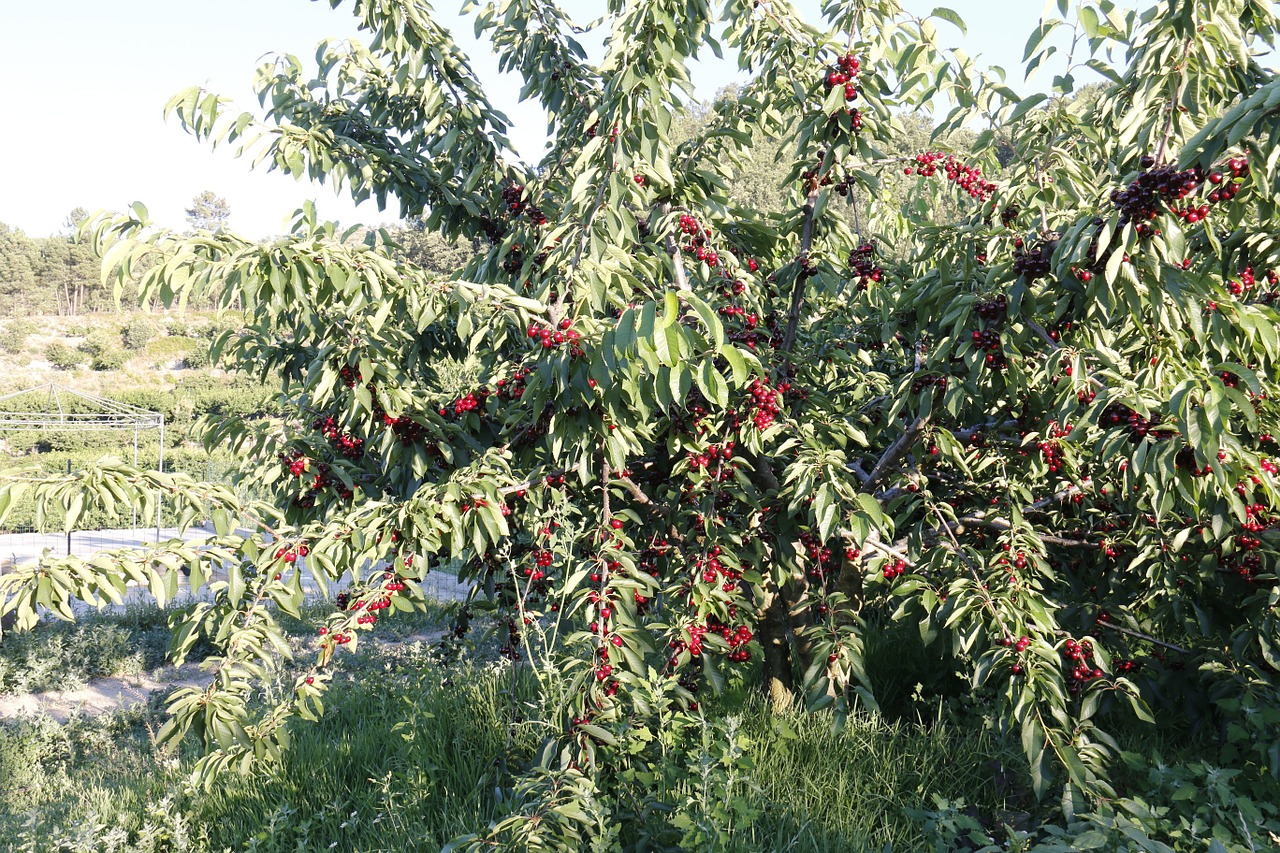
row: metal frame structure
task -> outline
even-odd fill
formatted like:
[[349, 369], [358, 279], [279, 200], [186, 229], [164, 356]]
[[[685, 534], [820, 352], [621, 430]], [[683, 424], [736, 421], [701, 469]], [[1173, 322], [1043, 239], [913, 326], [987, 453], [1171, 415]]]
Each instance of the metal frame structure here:
[[[139, 434], [144, 431], [158, 430], [159, 438], [158, 469], [163, 472], [164, 458], [165, 418], [163, 413], [149, 410], [61, 386], [53, 382], [0, 396], [0, 430], [41, 431], [57, 429], [81, 432], [98, 431], [133, 431], [133, 465], [138, 464]], [[5, 402], [44, 392], [47, 396], [43, 412], [16, 412], [5, 409]], [[156, 507], [156, 541], [161, 541], [162, 497], [158, 492]], [[75, 407], [92, 409], [82, 412], [67, 410], [73, 401], [86, 405]], [[135, 508], [134, 523], [135, 528], [137, 521]]]

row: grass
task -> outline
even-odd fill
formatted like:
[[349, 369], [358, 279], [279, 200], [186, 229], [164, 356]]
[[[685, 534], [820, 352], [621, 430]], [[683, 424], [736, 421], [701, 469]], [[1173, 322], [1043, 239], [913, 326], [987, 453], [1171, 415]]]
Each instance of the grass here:
[[[231, 779], [207, 793], [188, 790], [183, 782], [195, 756], [188, 747], [173, 759], [157, 752], [150, 736], [162, 720], [157, 703], [95, 721], [74, 719], [64, 727], [38, 718], [0, 726], [0, 839], [11, 839], [15, 850], [109, 849], [77, 843], [78, 826], [124, 839], [122, 850], [146, 849], [138, 839], [167, 838], [158, 849], [259, 850], [436, 850], [463, 833], [481, 831], [504, 812], [496, 791], [512, 784], [512, 774], [530, 763], [546, 729], [533, 722], [511, 725], [512, 710], [535, 704], [533, 678], [516, 677], [490, 653], [445, 669], [429, 644], [411, 642], [385, 646], [364, 643], [326, 699], [328, 711], [320, 724], [299, 726], [287, 759], [264, 775]], [[991, 788], [989, 764], [1017, 759], [988, 736], [975, 737], [940, 723], [929, 727], [879, 716], [859, 716], [837, 733], [824, 715], [771, 715], [753, 693], [726, 694], [709, 714], [732, 713], [740, 717], [754, 771], [744, 791], [760, 816], [736, 836], [741, 850], [789, 849], [807, 851], [910, 849], [922, 840], [919, 827], [904, 809], [928, 804], [931, 793], [962, 797], [994, 808], [1003, 802]], [[441, 628], [446, 620], [441, 610], [386, 621], [398, 639]], [[673, 801], [696, 794], [687, 780], [671, 784], [664, 795]], [[285, 619], [285, 628], [300, 639], [313, 631], [312, 623]]]
[[[189, 788], [185, 781], [197, 756], [190, 742], [171, 755], [157, 750], [152, 737], [162, 720], [161, 701], [94, 720], [75, 718], [63, 726], [42, 718], [0, 724], [0, 851], [80, 851], [241, 850], [435, 851], [464, 834], [480, 832], [521, 806], [508, 793], [545, 738], [534, 680], [483, 645], [462, 663], [445, 666], [431, 643], [414, 640], [445, 627], [446, 611], [432, 608], [425, 613], [399, 615], [378, 626], [388, 644], [362, 643], [358, 654], [344, 658], [320, 724], [299, 724], [283, 762], [251, 777], [228, 777], [208, 792]], [[938, 811], [937, 798], [969, 804], [969, 814], [1035, 823], [1052, 817], [1053, 804], [1037, 806], [1026, 788], [1026, 765], [1016, 744], [1003, 744], [978, 718], [939, 713], [939, 699], [920, 687], [945, 667], [940, 660], [890, 640], [869, 643], [872, 670], [897, 663], [883, 697], [894, 713], [854, 715], [838, 730], [826, 714], [771, 713], [750, 683], [704, 701], [705, 720], [688, 723], [666, 764], [637, 775], [602, 773], [600, 798], [626, 844], [648, 831], [666, 846], [622, 848], [817, 852], [959, 850], [955, 838], [938, 848], [918, 814], [929, 811], [954, 823], [966, 813]], [[740, 817], [717, 846], [676, 842], [685, 818], [715, 821], [713, 809], [731, 800]], [[1213, 753], [1213, 745], [1184, 739], [1126, 737], [1131, 748], [1150, 746], [1187, 765]], [[122, 631], [148, 630], [156, 614], [141, 610], [109, 622]], [[282, 619], [298, 648], [312, 635], [313, 621]], [[1147, 776], [1126, 777], [1121, 767], [1117, 787], [1152, 792]], [[959, 689], [941, 680], [941, 692]]]

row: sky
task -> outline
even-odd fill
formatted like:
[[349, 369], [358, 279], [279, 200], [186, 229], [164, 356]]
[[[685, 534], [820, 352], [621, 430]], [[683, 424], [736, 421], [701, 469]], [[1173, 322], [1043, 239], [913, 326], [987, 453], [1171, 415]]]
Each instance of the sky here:
[[[48, 0], [42, 3], [0, 0], [0, 79], [6, 80], [6, 127], [0, 134], [0, 221], [37, 238], [62, 231], [68, 214], [73, 208], [122, 210], [135, 201], [144, 202], [155, 222], [175, 228], [185, 227], [185, 210], [200, 191], [211, 190], [229, 201], [232, 229], [253, 239], [283, 232], [291, 213], [307, 199], [315, 200], [320, 217], [349, 223], [391, 223], [399, 217], [394, 205], [381, 212], [372, 201], [357, 208], [328, 187], [304, 183], [235, 158], [230, 149], [212, 150], [163, 117], [164, 104], [178, 91], [195, 84], [232, 98], [240, 110], [258, 106], [251, 85], [254, 71], [269, 53], [292, 53], [307, 61], [323, 37], [357, 37], [349, 2], [333, 9], [328, 1], [294, 0]], [[967, 21], [968, 35], [942, 22], [938, 29], [945, 43], [981, 57], [980, 63], [1003, 66], [1021, 92], [1021, 51], [1042, 10], [1038, 0], [939, 0]], [[513, 120], [512, 141], [525, 159], [536, 160], [545, 139], [545, 121], [536, 105], [517, 102], [518, 80], [498, 74], [496, 59], [475, 39], [470, 22], [458, 16], [461, 0], [434, 0], [436, 13], [471, 59], [495, 106]], [[691, 69], [700, 99], [710, 99], [719, 88], [738, 79], [736, 66], [712, 59]], [[569, 0], [564, 4], [580, 24], [598, 16], [605, 6], [597, 0]], [[923, 15], [940, 3], [905, 0], [906, 9]], [[797, 6], [816, 22], [818, 0], [799, 0]]]

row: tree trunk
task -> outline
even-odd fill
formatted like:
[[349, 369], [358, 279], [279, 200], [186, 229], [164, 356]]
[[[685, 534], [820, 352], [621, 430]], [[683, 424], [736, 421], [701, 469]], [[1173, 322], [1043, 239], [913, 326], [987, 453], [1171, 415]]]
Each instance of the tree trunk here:
[[763, 615], [760, 625], [760, 641], [763, 649], [765, 690], [773, 711], [783, 711], [789, 709], [794, 699], [794, 681], [788, 633], [789, 621], [785, 598], [773, 583], [769, 583], [765, 595]]

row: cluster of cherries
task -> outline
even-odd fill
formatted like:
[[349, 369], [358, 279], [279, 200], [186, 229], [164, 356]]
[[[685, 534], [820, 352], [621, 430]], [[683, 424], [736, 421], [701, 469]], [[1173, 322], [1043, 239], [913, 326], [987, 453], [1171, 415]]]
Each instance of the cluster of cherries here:
[[503, 187], [501, 195], [509, 213], [514, 217], [525, 214], [534, 225], [543, 225], [548, 220], [540, 208], [525, 201], [524, 196], [525, 186], [513, 182]]
[[984, 330], [974, 330], [971, 335], [972, 342], [976, 348], [985, 353], [985, 364], [993, 370], [999, 371], [1007, 367], [1007, 359], [1002, 349], [998, 329], [986, 329]]
[[849, 116], [852, 130], [856, 132], [862, 128], [862, 116], [860, 111], [847, 105], [858, 98], [859, 92], [854, 81], [860, 69], [860, 60], [851, 53], [846, 53], [838, 58], [833, 65], [829, 67], [823, 79], [824, 91], [829, 92], [839, 87], [843, 89], [846, 106], [831, 116], [830, 120], [837, 120], [842, 113]]
[[584, 355], [580, 333], [571, 328], [571, 321], [567, 318], [561, 320], [557, 328], [535, 323], [531, 323], [527, 329], [527, 336], [531, 339], [539, 341], [543, 349], [550, 350], [559, 348], [567, 344], [570, 350], [570, 354], [575, 357], [580, 357]]
[[730, 440], [721, 445], [711, 444], [705, 451], [699, 452], [690, 451], [688, 455], [689, 467], [694, 470], [707, 468], [721, 459], [727, 461], [733, 458], [735, 443]]
[[530, 567], [525, 567], [523, 571], [524, 575], [534, 582], [540, 581], [547, 576], [547, 570], [552, 566], [554, 559], [552, 552], [544, 549], [540, 549], [534, 553], [534, 566]]
[[931, 387], [936, 395], [944, 392], [948, 386], [948, 377], [943, 375], [924, 375], [917, 378], [913, 381], [912, 388], [912, 394], [919, 394]]
[[[1237, 280], [1228, 281], [1226, 285], [1229, 292], [1236, 297], [1240, 297], [1257, 285], [1258, 281], [1253, 266], [1248, 266], [1243, 270], [1239, 272]], [[1275, 270], [1270, 270], [1265, 275], [1266, 280], [1271, 288], [1275, 288], [1280, 282], [1280, 277]], [[1274, 290], [1263, 296], [1263, 301], [1268, 303], [1274, 301], [1276, 296]]]
[[447, 406], [439, 409], [439, 414], [443, 417], [463, 418], [467, 413], [478, 410], [492, 393], [486, 388], [482, 388], [478, 391], [466, 394]]
[[336, 418], [332, 416], [315, 419], [312, 426], [325, 437], [339, 454], [350, 460], [359, 460], [364, 454], [364, 440], [339, 429]]
[[289, 471], [294, 477], [301, 477], [308, 469], [310, 464], [310, 460], [302, 451], [294, 449], [282, 454], [279, 456], [281, 462]]
[[811, 532], [805, 532], [800, 534], [800, 542], [810, 563], [807, 573], [813, 580], [822, 581], [826, 576], [828, 566], [836, 556], [830, 547]]
[[672, 640], [669, 645], [675, 652], [668, 660], [668, 668], [675, 669], [679, 663], [678, 654], [686, 649], [692, 657], [698, 657], [702, 654], [704, 643], [703, 639], [707, 633], [715, 633], [728, 643], [730, 650], [726, 656], [730, 662], [744, 662], [751, 659], [750, 651], [746, 647], [753, 638], [753, 633], [747, 625], [740, 625], [735, 628], [709, 616], [705, 624], [695, 624], [688, 627], [689, 640], [677, 639]]
[[1029, 283], [1048, 275], [1051, 267], [1051, 257], [1056, 246], [1056, 241], [1039, 241], [1030, 249], [1026, 249], [1022, 238], [1015, 238], [1015, 246], [1013, 268], [1014, 273], [1026, 278]]
[[719, 254], [709, 244], [709, 239], [712, 234], [711, 228], [703, 225], [696, 217], [686, 213], [679, 217], [678, 226], [687, 239], [681, 246], [683, 252], [694, 257], [699, 261], [705, 263], [708, 268], [716, 268], [720, 262]]
[[741, 572], [724, 565], [719, 558], [722, 553], [720, 546], [713, 546], [708, 552], [707, 557], [700, 557], [695, 561], [694, 569], [699, 575], [703, 583], [710, 584], [722, 584], [724, 592], [734, 592], [737, 588], [737, 584], [741, 577]]
[[907, 562], [900, 558], [895, 558], [886, 562], [881, 573], [886, 580], [893, 580], [905, 573], [908, 566]]
[[1071, 693], [1076, 694], [1090, 681], [1104, 676], [1102, 670], [1095, 665], [1093, 658], [1093, 645], [1088, 639], [1078, 642], [1073, 639], [1068, 639], [1064, 645], [1062, 653], [1068, 664], [1068, 687]]
[[509, 379], [498, 379], [495, 383], [497, 396], [501, 399], [517, 400], [521, 398], [525, 392], [527, 380], [531, 373], [527, 367], [519, 366]]
[[295, 563], [298, 558], [307, 556], [309, 552], [309, 547], [307, 543], [303, 542], [296, 546], [290, 547], [282, 547], [278, 549], [275, 554], [275, 558], [289, 564]]
[[1193, 477], [1203, 477], [1209, 475], [1213, 470], [1210, 464], [1201, 467], [1196, 464], [1196, 459], [1193, 448], [1188, 445], [1181, 448], [1175, 456], [1175, 468], [1186, 471]]
[[1199, 205], [1180, 208], [1170, 206], [1171, 211], [1188, 224], [1194, 224], [1207, 218], [1212, 204], [1230, 201], [1238, 194], [1243, 186], [1243, 180], [1249, 173], [1249, 166], [1247, 160], [1240, 158], [1231, 158], [1225, 167], [1231, 171], [1230, 179], [1220, 170], [1211, 171], [1207, 177], [1209, 184], [1214, 187], [1205, 198], [1205, 202]]
[[[1141, 225], [1155, 219], [1165, 206], [1186, 223], [1195, 224], [1208, 218], [1211, 205], [1232, 200], [1238, 194], [1249, 171], [1248, 161], [1242, 158], [1233, 158], [1227, 161], [1225, 169], [1231, 173], [1229, 178], [1223, 170], [1214, 170], [1207, 175], [1198, 167], [1180, 171], [1171, 165], [1156, 166], [1154, 158], [1148, 155], [1143, 157], [1140, 164], [1143, 170], [1125, 189], [1112, 191], [1110, 200], [1121, 211], [1120, 224], [1132, 222]], [[1198, 205], [1177, 205], [1202, 188], [1206, 181], [1212, 188]]]
[[334, 475], [328, 465], [324, 463], [319, 463], [314, 477], [307, 491], [295, 497], [293, 502], [296, 506], [306, 509], [314, 508], [317, 504], [320, 496], [324, 491], [332, 487], [340, 498], [345, 501], [350, 501], [355, 493], [342, 480]]
[[353, 388], [362, 378], [360, 371], [356, 368], [348, 365], [342, 366], [339, 370], [339, 376], [344, 385], [349, 388]]
[[[1031, 639], [1025, 635], [1015, 641], [1012, 637], [1006, 637], [995, 642], [1000, 645], [1012, 648], [1019, 654], [1024, 652], [1031, 644]], [[1023, 666], [1020, 662], [1016, 662], [1011, 666], [1011, 671], [1015, 676], [1023, 674], [1025, 670]]]
[[1121, 212], [1120, 223], [1143, 223], [1157, 218], [1163, 205], [1184, 199], [1198, 188], [1204, 180], [1204, 175], [1197, 166], [1181, 172], [1171, 165], [1155, 166], [1153, 157], [1144, 156], [1141, 163], [1143, 170], [1126, 188], [1113, 190], [1109, 199]]
[[367, 386], [370, 391], [373, 405], [373, 413], [375, 420], [381, 420], [386, 428], [390, 428], [402, 445], [406, 446], [420, 442], [425, 438], [426, 432], [425, 426], [417, 422], [408, 414], [393, 417], [383, 408], [376, 392], [376, 388], [371, 383]]
[[1000, 294], [992, 299], [981, 301], [976, 304], [975, 311], [980, 318], [992, 322], [1000, 322], [1006, 318], [1008, 305], [1007, 298], [1004, 294]]
[[1073, 428], [1073, 424], [1067, 423], [1060, 425], [1055, 421], [1051, 421], [1047, 433], [1047, 437], [1039, 442], [1037, 446], [1050, 472], [1055, 473], [1060, 470], [1063, 460], [1062, 452], [1059, 440], [1070, 434]]
[[917, 154], [914, 159], [915, 165], [906, 167], [903, 173], [909, 176], [915, 174], [926, 177], [932, 177], [941, 170], [947, 179], [977, 201], [986, 201], [997, 189], [996, 185], [984, 179], [980, 168], [967, 166], [953, 155], [930, 151]]
[[850, 252], [847, 263], [851, 274], [856, 279], [859, 290], [866, 290], [869, 282], [881, 282], [885, 273], [875, 260], [876, 248], [873, 242], [864, 242]]
[[774, 423], [777, 416], [781, 410], [782, 402], [782, 389], [773, 389], [766, 378], [756, 378], [748, 388], [754, 413], [751, 420], [757, 430], [764, 431]]
[[[1130, 407], [1118, 402], [1113, 402], [1104, 408], [1099, 417], [1099, 426], [1104, 428], [1119, 426], [1127, 430], [1129, 434], [1129, 441], [1134, 444], [1142, 442], [1151, 432], [1152, 428], [1162, 422], [1158, 416], [1154, 420], [1144, 417]], [[1162, 434], [1157, 432], [1153, 437], [1159, 438]]]

